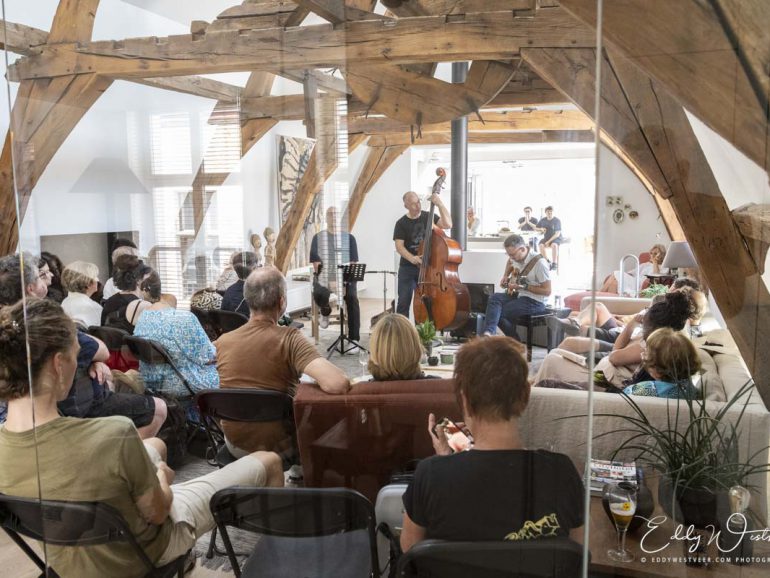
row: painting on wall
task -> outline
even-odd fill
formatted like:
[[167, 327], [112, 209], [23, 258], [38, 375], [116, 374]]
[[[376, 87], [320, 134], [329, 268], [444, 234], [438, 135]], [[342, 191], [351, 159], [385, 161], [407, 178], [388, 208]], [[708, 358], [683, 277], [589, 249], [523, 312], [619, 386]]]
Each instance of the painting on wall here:
[[[284, 224], [287, 220], [302, 178], [306, 170], [315, 143], [313, 139], [298, 138], [278, 135], [278, 186], [280, 226]], [[317, 195], [314, 201], [313, 206], [304, 225], [289, 265], [289, 270], [308, 266], [310, 245], [313, 235], [321, 229], [322, 224], [320, 202], [321, 195]]]

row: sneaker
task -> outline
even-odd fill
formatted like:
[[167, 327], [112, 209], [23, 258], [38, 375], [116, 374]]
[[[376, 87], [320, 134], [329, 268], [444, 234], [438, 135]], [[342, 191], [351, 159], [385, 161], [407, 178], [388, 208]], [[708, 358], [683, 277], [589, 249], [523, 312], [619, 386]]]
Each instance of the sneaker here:
[[551, 263], [550, 268], [550, 270], [555, 271], [559, 270], [558, 269], [558, 264], [556, 263]]
[[363, 349], [356, 345], [352, 345], [345, 353], [347, 354], [351, 354], [356, 355]]
[[339, 296], [335, 293], [330, 293], [329, 299], [329, 303], [330, 307], [333, 307], [337, 305], [339, 301]]
[[324, 329], [328, 328], [329, 324], [329, 316], [323, 315], [320, 316], [319, 324], [320, 328]]
[[496, 335], [496, 331], [493, 330], [491, 331], [488, 330], [483, 333], [483, 336], [490, 336], [488, 337], [494, 336]]

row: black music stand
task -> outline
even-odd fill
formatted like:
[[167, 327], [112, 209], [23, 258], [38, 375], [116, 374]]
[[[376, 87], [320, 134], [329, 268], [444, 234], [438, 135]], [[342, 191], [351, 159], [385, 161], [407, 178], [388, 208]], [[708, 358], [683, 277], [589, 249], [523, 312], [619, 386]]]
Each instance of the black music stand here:
[[364, 346], [348, 337], [345, 333], [346, 329], [345, 310], [347, 305], [346, 300], [348, 288], [348, 283], [355, 282], [359, 282], [364, 280], [366, 264], [360, 263], [351, 263], [337, 266], [342, 270], [343, 291], [342, 302], [340, 305], [340, 334], [333, 344], [327, 348], [327, 359], [329, 359], [333, 353], [338, 352], [341, 356], [357, 348], [367, 350]]

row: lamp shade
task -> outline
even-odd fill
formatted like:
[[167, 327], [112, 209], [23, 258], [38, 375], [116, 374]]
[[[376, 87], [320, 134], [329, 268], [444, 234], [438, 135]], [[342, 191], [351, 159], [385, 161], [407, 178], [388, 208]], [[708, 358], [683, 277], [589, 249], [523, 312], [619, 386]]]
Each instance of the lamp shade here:
[[697, 263], [687, 241], [674, 241], [669, 246], [667, 250], [666, 255], [661, 266], [668, 269], [691, 268], [697, 267]]

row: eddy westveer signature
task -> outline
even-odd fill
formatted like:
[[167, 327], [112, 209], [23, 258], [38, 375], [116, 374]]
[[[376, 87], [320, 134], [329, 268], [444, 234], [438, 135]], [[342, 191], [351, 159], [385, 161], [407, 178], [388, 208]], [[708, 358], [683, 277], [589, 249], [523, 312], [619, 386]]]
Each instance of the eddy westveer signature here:
[[[658, 516], [651, 518], [640, 517], [645, 520], [647, 530], [640, 540], [640, 547], [646, 554], [653, 554], [661, 552], [670, 546], [671, 541], [681, 541], [686, 540], [690, 542], [688, 549], [691, 553], [697, 552], [701, 545], [701, 540], [707, 537], [707, 545], [717, 541], [717, 547], [721, 553], [728, 553], [734, 551], [745, 537], [752, 541], [761, 541], [770, 542], [770, 528], [754, 530], [746, 530], [747, 526], [745, 515], [741, 513], [734, 513], [728, 519], [726, 529], [718, 530], [711, 524], [706, 527], [706, 532], [710, 530], [710, 534], [703, 535], [692, 525], [686, 526], [682, 524], [678, 524], [666, 544], [656, 549], [649, 549], [645, 546], [645, 542], [654, 532], [659, 531], [661, 525], [667, 521], [667, 516]], [[734, 544], [730, 549], [723, 549], [718, 542], [721, 532], [725, 532], [735, 537], [729, 541]]]

